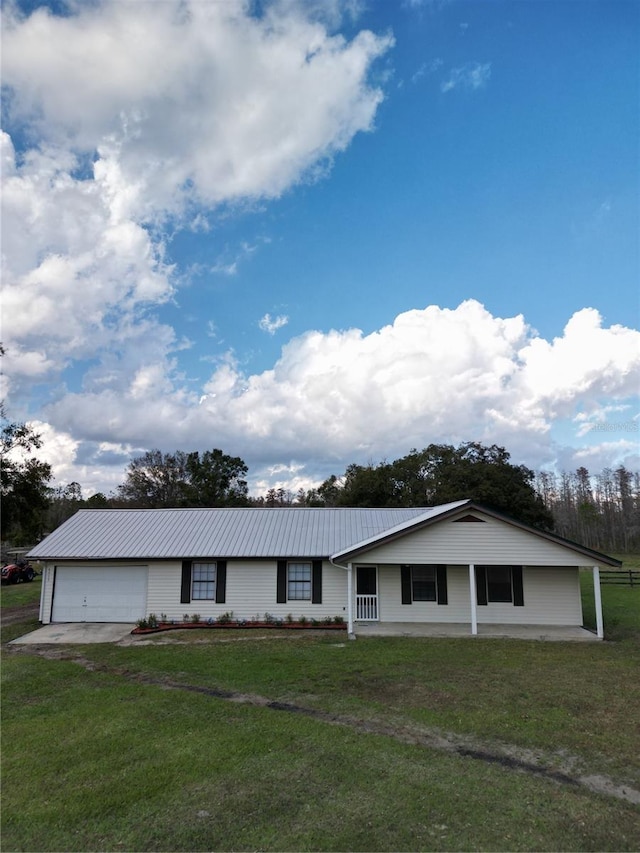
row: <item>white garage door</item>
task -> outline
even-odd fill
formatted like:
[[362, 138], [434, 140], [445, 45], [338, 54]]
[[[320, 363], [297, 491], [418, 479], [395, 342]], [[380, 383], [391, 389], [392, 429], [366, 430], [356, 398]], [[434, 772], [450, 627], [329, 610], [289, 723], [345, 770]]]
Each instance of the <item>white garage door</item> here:
[[78, 567], [57, 567], [56, 571], [52, 617], [52, 622], [134, 622], [146, 615], [147, 566], [109, 567]]

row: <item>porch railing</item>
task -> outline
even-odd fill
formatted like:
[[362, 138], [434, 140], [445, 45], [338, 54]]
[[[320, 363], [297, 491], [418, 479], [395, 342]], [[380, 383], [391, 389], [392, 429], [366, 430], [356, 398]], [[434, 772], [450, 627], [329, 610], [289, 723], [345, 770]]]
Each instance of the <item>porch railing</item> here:
[[356, 595], [356, 621], [378, 621], [378, 595]]

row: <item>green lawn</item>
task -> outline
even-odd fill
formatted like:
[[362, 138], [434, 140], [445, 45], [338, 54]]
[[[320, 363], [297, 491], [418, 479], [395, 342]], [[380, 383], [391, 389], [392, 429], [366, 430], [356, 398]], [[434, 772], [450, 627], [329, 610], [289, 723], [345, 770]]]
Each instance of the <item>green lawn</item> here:
[[39, 575], [30, 583], [23, 583], [12, 585], [0, 585], [0, 608], [5, 608], [38, 603], [40, 598], [41, 586], [42, 577]]
[[[640, 850], [640, 806], [525, 771], [527, 761], [577, 777], [597, 773], [640, 790], [640, 601], [629, 587], [602, 587], [606, 627], [616, 619], [611, 642], [582, 644], [460, 639], [369, 638], [349, 642], [344, 637], [238, 632], [231, 637], [204, 630], [155, 636], [150, 645], [55, 647], [56, 658], [46, 658], [26, 649], [3, 653], [3, 765], [2, 849], [6, 851], [171, 850]], [[436, 736], [495, 756], [490, 762], [427, 746]], [[261, 706], [258, 698], [298, 706], [308, 714]], [[237, 693], [234, 702], [187, 687]], [[525, 762], [515, 769], [498, 761], [507, 755]], [[9, 626], [17, 637], [24, 626]]]

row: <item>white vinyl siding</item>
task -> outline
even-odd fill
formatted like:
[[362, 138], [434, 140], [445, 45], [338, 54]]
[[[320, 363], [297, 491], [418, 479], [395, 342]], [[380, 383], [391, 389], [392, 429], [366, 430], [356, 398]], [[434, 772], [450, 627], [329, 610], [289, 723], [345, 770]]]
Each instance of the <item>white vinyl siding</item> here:
[[333, 566], [327, 561], [323, 561], [322, 604], [314, 604], [309, 600], [290, 601], [280, 604], [276, 603], [277, 560], [227, 560], [226, 599], [224, 603], [202, 600], [180, 603], [181, 561], [152, 563], [149, 568], [149, 583], [148, 610], [159, 615], [163, 613], [174, 619], [182, 619], [183, 615], [198, 613], [204, 621], [210, 617], [217, 617], [227, 612], [233, 612], [234, 618], [247, 619], [268, 613], [277, 618], [285, 618], [290, 612], [295, 618], [301, 615], [319, 620], [327, 616], [343, 616], [346, 620], [346, 572]]
[[[478, 623], [483, 624], [582, 625], [582, 611], [578, 569], [574, 567], [551, 567], [523, 566], [524, 607], [516, 607], [511, 603], [490, 603], [477, 607]], [[469, 573], [468, 566], [447, 565], [448, 605], [439, 605], [435, 602], [415, 601], [410, 605], [402, 605], [401, 598], [400, 565], [381, 565], [378, 572], [379, 584], [379, 621], [395, 622], [469, 623], [471, 618], [470, 607]]]
[[379, 621], [384, 622], [469, 622], [470, 616], [468, 568], [447, 565], [447, 583], [448, 605], [438, 605], [436, 601], [415, 601], [409, 605], [403, 605], [401, 598], [401, 587], [400, 564], [396, 565], [380, 565], [378, 573], [379, 597]]
[[483, 523], [470, 523], [445, 521], [428, 526], [358, 555], [358, 559], [369, 563], [390, 564], [434, 564], [539, 565], [556, 566], [560, 565], [591, 566], [593, 561], [575, 551], [499, 520], [489, 519]]

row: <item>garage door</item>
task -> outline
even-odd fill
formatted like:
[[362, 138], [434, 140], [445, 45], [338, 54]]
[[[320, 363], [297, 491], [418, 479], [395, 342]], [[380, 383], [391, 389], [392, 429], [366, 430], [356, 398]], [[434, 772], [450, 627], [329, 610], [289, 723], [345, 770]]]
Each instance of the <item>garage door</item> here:
[[56, 571], [52, 615], [52, 622], [134, 622], [146, 615], [147, 566], [109, 567], [78, 567], [57, 567]]

